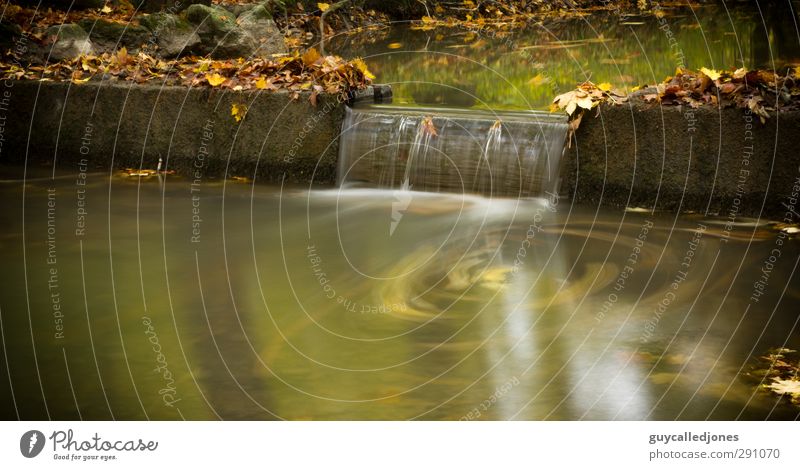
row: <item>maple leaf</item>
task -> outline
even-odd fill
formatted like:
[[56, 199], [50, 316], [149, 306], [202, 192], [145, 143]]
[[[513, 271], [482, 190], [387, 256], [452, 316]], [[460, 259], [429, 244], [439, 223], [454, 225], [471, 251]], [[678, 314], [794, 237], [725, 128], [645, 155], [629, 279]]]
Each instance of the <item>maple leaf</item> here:
[[705, 67], [701, 67], [700, 72], [701, 72], [713, 81], [715, 81], [719, 79], [721, 75], [721, 73], [715, 70], [709, 69]]

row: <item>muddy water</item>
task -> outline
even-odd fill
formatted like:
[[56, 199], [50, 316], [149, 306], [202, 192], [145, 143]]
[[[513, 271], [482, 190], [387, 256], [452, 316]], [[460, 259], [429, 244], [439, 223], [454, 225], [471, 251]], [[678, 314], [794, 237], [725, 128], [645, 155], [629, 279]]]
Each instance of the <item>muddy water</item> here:
[[[3, 417], [31, 419], [594, 419], [796, 419], [798, 411], [788, 401], [766, 391], [752, 375], [754, 359], [773, 347], [800, 347], [797, 308], [800, 286], [794, 277], [800, 244], [763, 225], [748, 222], [729, 230], [710, 218], [576, 208], [567, 203], [417, 193], [401, 211], [391, 190], [314, 190], [211, 181], [197, 185], [171, 176], [164, 181], [90, 174], [83, 186], [74, 172], [55, 175], [29, 170], [26, 184], [7, 176], [0, 185], [4, 208], [0, 215], [0, 314], [4, 349], [0, 389]], [[756, 287], [771, 254], [776, 255], [764, 287]]]

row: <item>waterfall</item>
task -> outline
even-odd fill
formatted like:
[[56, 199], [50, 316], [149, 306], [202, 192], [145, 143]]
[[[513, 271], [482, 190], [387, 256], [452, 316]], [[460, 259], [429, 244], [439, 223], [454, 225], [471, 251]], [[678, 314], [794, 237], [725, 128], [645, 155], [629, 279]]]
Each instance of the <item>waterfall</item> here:
[[383, 105], [347, 107], [340, 143], [337, 180], [340, 187], [360, 186], [419, 191], [469, 193], [500, 197], [544, 197], [557, 194], [560, 177], [561, 162], [568, 126], [565, 117], [542, 112], [493, 112], [478, 110], [400, 107]]

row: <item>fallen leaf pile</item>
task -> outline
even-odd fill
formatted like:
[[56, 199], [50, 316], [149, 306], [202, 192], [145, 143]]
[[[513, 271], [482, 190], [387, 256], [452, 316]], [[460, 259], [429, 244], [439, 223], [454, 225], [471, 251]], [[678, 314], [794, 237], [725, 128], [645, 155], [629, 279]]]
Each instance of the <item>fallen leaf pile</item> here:
[[587, 81], [577, 87], [573, 90], [556, 96], [551, 105], [551, 112], [559, 110], [563, 110], [570, 116], [570, 128], [573, 132], [578, 128], [585, 110], [589, 110], [604, 102], [609, 102], [615, 104], [619, 104], [625, 102], [627, 98], [624, 93], [618, 91], [613, 89], [611, 84], [607, 83], [602, 83], [597, 85]]
[[[675, 76], [669, 77], [662, 83], [655, 86], [636, 87], [634, 91], [641, 90], [639, 95], [645, 102], [658, 102], [663, 105], [687, 105], [695, 109], [705, 105], [748, 109], [764, 123], [770, 117], [770, 113], [778, 109], [800, 109], [800, 67], [789, 69], [783, 75], [772, 71], [758, 70], [749, 71], [743, 68], [729, 71], [716, 71], [704, 67], [697, 71], [681, 68], [677, 69]], [[613, 90], [610, 84], [605, 83], [598, 85], [586, 82], [575, 89], [557, 96], [551, 106], [551, 111], [563, 110], [569, 115], [572, 128], [577, 129], [585, 110], [592, 109], [601, 103], [620, 104], [626, 102], [628, 98], [625, 93]]]
[[743, 68], [730, 71], [716, 71], [704, 67], [697, 71], [679, 68], [674, 77], [669, 77], [656, 88], [657, 93], [644, 94], [643, 98], [648, 101], [657, 100], [666, 105], [686, 105], [696, 108], [702, 105], [725, 106], [735, 106], [749, 109], [764, 122], [769, 118], [770, 112], [782, 107], [797, 105], [800, 94], [800, 79], [798, 68], [790, 69], [784, 76], [771, 71], [759, 70], [749, 71]]
[[122, 80], [144, 83], [152, 82], [158, 84], [209, 87], [237, 91], [244, 90], [289, 91], [296, 100], [302, 91], [311, 91], [310, 100], [315, 105], [319, 94], [337, 95], [366, 87], [374, 78], [362, 60], [347, 61], [337, 56], [322, 56], [313, 48], [304, 54], [272, 59], [256, 58], [248, 60], [241, 59], [219, 60], [191, 57], [170, 61], [158, 59], [143, 53], [130, 54], [123, 48], [116, 52], [99, 55], [89, 55], [44, 65], [21, 66], [18, 58], [7, 57], [0, 62], [0, 79], [56, 81], [70, 81], [79, 84], [92, 80]]
[[8, 3], [5, 7], [2, 16], [3, 20], [17, 25], [23, 30], [39, 40], [43, 39], [45, 29], [50, 26], [71, 23], [76, 23], [81, 20], [96, 20], [100, 19], [125, 24], [138, 24], [138, 20], [135, 15], [136, 10], [129, 2], [125, 1], [116, 6], [106, 6], [96, 9], [72, 9], [68, 11], [53, 9], [48, 7], [34, 8]]
[[795, 350], [784, 348], [776, 348], [769, 351], [765, 355], [758, 358], [756, 363], [746, 375], [750, 378], [758, 381], [760, 387], [770, 392], [785, 396], [795, 405], [800, 405], [800, 357]]

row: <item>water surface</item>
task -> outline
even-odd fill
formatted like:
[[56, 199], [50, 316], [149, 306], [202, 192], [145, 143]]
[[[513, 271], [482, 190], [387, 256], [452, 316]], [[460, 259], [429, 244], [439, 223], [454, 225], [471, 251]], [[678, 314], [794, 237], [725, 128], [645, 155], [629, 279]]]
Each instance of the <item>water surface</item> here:
[[15, 181], [22, 169], [5, 169], [2, 183], [0, 313], [4, 350], [0, 388], [3, 418], [34, 419], [677, 419], [796, 419], [798, 409], [762, 388], [752, 374], [754, 361], [772, 347], [799, 347], [797, 304], [800, 293], [794, 273], [800, 255], [797, 240], [782, 239], [781, 254], [757, 303], [750, 298], [779, 235], [767, 227], [750, 221], [727, 232], [711, 218], [577, 208], [562, 200], [557, 206], [539, 200], [415, 193], [392, 231], [394, 194], [391, 190], [318, 190], [208, 181], [196, 186], [177, 177], [143, 179], [94, 174], [80, 185], [77, 172], [28, 169], [28, 182]]

